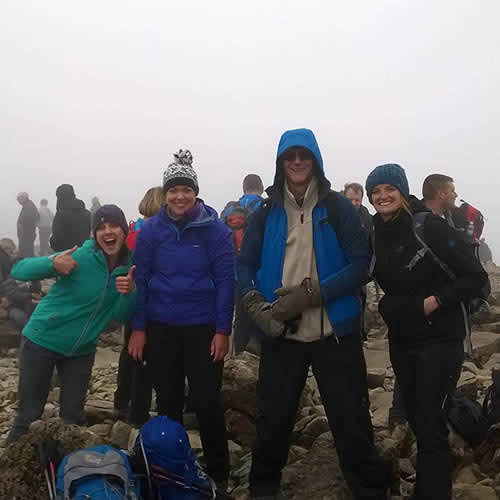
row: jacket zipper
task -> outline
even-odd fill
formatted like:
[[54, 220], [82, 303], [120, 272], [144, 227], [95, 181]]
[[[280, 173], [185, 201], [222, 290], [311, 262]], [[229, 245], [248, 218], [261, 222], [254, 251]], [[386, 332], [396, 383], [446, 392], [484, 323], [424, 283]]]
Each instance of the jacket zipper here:
[[69, 355], [70, 356], [74, 354], [76, 350], [80, 345], [84, 337], [87, 332], [90, 325], [94, 319], [100, 309], [105, 297], [107, 288], [109, 281], [110, 275], [108, 267], [106, 266], [107, 273], [105, 285], [99, 301], [96, 307], [91, 315], [88, 320], [82, 332], [73, 347]]

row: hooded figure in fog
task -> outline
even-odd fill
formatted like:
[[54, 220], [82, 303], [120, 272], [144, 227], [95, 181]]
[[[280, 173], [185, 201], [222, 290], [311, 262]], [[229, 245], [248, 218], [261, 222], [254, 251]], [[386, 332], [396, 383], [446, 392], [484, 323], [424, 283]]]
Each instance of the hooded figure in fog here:
[[57, 203], [57, 209], [52, 226], [52, 235], [50, 241], [51, 248], [55, 251], [62, 251], [71, 248], [76, 245], [80, 246], [90, 237], [91, 221], [90, 212], [86, 210], [84, 202], [76, 198], [73, 186], [66, 184], [62, 184], [56, 189]]

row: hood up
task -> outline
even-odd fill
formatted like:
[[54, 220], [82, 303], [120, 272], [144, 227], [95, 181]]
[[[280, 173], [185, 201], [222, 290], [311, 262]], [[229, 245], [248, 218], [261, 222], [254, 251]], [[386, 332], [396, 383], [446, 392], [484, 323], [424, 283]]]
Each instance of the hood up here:
[[76, 197], [73, 186], [68, 184], [61, 184], [56, 190], [57, 203], [56, 208], [57, 210], [66, 209], [72, 208], [73, 203]]
[[320, 200], [330, 189], [330, 183], [325, 176], [322, 156], [316, 139], [312, 130], [304, 128], [289, 130], [284, 132], [280, 139], [277, 152], [275, 175], [273, 185], [266, 190], [267, 195], [276, 200], [283, 200], [283, 189], [285, 177], [281, 157], [286, 150], [293, 147], [303, 147], [309, 150], [313, 155], [315, 159], [314, 174], [318, 180], [319, 196]]

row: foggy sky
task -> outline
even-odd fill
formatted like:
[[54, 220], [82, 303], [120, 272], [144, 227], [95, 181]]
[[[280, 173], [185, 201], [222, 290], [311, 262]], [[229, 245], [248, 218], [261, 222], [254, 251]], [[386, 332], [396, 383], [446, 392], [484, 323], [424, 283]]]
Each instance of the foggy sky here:
[[445, 173], [455, 178], [458, 195], [481, 209], [487, 218], [485, 236], [500, 261], [499, 206], [500, 78], [499, 31], [500, 5], [499, 0], [463, 1], [273, 1], [101, 1], [71, 2], [59, 0], [33, 1], [2, 0], [0, 7], [0, 163], [1, 167], [0, 236], [15, 236], [15, 223], [20, 208], [15, 199], [18, 191], [28, 191], [36, 204], [44, 196], [55, 209], [55, 188], [62, 183], [74, 184], [77, 194], [88, 206], [93, 195], [122, 207], [129, 219], [137, 217], [137, 204], [147, 188], [160, 183], [164, 169], [181, 146], [191, 149], [200, 182], [200, 196], [218, 210], [240, 194], [242, 177], [249, 172], [261, 174], [266, 184], [272, 181], [277, 143], [283, 130], [304, 126], [314, 130], [322, 151], [327, 175], [338, 190], [347, 180], [364, 182], [369, 171], [380, 163], [397, 162], [405, 167], [413, 193], [420, 196], [422, 180], [430, 173]]

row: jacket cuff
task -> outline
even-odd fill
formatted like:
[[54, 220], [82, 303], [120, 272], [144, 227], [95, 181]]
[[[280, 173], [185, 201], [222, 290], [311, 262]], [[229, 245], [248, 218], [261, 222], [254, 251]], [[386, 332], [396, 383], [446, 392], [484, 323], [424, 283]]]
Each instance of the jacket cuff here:
[[141, 330], [145, 331], [145, 319], [141, 317], [140, 318], [136, 317], [135, 317], [132, 322], [132, 328], [135, 330]]

